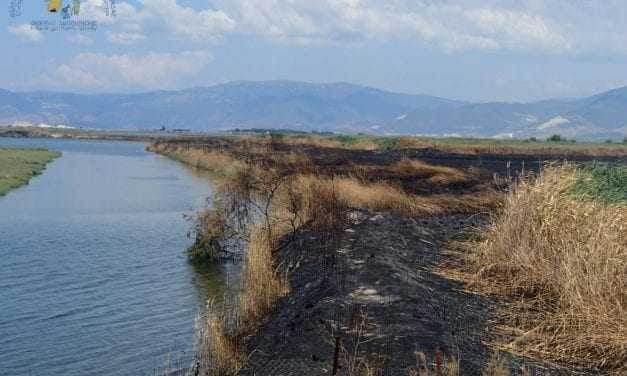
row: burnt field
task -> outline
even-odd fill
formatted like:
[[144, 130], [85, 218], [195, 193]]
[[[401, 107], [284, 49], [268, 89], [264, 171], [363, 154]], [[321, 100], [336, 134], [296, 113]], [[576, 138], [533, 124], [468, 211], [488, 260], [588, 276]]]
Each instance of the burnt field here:
[[[512, 205], [511, 188], [559, 164], [570, 171], [593, 160], [621, 166], [627, 164], [627, 157], [550, 152], [542, 155], [494, 153], [461, 153], [433, 148], [370, 150], [288, 142], [270, 137], [218, 137], [157, 142], [148, 149], [214, 172], [224, 181], [213, 199], [216, 207], [200, 214], [196, 229], [197, 244], [193, 256], [207, 263], [229, 251], [222, 246], [235, 237], [248, 243], [240, 285], [232, 299], [207, 315], [194, 371], [206, 375], [238, 374], [251, 375], [536, 375], [620, 373], [625, 353], [620, 350], [625, 327], [620, 322], [617, 336], [572, 347], [565, 344], [578, 342], [576, 332], [556, 330], [551, 320], [569, 307], [554, 307], [520, 311], [521, 303], [561, 300], [559, 286], [543, 291], [544, 285], [526, 287], [504, 283], [532, 271], [510, 263], [504, 269], [497, 260], [488, 260], [483, 239]], [[242, 207], [256, 206], [255, 221], [245, 229], [234, 229], [228, 223], [241, 222]], [[607, 249], [617, 249], [619, 259], [625, 256], [620, 238]], [[509, 286], [504, 294], [489, 286], [493, 276], [496, 285]], [[540, 321], [537, 314], [545, 309], [547, 316]], [[528, 230], [512, 228], [522, 234]]]
[[[186, 138], [156, 142], [153, 148], [166, 150], [166, 154], [176, 150], [184, 151], [225, 154], [237, 160], [255, 164], [265, 168], [283, 164], [280, 168], [292, 170], [295, 174], [299, 168], [305, 169], [309, 172], [327, 176], [355, 176], [372, 182], [381, 181], [393, 181], [403, 186], [407, 191], [423, 194], [472, 191], [484, 184], [494, 183], [494, 178], [515, 178], [524, 173], [537, 172], [547, 163], [565, 161], [581, 164], [593, 161], [616, 163], [627, 163], [627, 156], [620, 153], [613, 155], [595, 155], [587, 152], [577, 153], [567, 149], [548, 149], [543, 153], [531, 155], [512, 148], [511, 154], [500, 153], [460, 153], [432, 148], [410, 148], [379, 150], [354, 149], [309, 145], [305, 143], [295, 144], [278, 141], [238, 137], [205, 137], [203, 138]], [[472, 178], [462, 182], [448, 182], [448, 184], [435, 184], [427, 179], [435, 174], [435, 170], [419, 173], [389, 169], [392, 165], [405, 160], [417, 160], [433, 166], [454, 168], [471, 174]], [[299, 164], [294, 162], [294, 157], [307, 161]]]

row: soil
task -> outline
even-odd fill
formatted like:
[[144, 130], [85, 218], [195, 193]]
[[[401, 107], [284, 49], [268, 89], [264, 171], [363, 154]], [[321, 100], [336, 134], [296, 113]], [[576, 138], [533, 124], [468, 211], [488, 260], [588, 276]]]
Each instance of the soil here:
[[[477, 375], [492, 354], [483, 343], [494, 339], [489, 330], [497, 303], [464, 290], [464, 285], [436, 273], [437, 265], [447, 262], [443, 247], [449, 240], [466, 238], [476, 227], [487, 225], [487, 215], [453, 215], [418, 218], [408, 218], [390, 213], [378, 213], [367, 211], [353, 211], [341, 234], [316, 234], [306, 229], [299, 232], [298, 240], [278, 251], [277, 261], [288, 268], [291, 294], [283, 299], [273, 315], [249, 340], [250, 366], [243, 375], [332, 375], [336, 338], [340, 337], [341, 345], [338, 358], [342, 376], [347, 374], [351, 359], [359, 358], [378, 371], [372, 375], [408, 375], [411, 368], [425, 366], [433, 370], [437, 362], [456, 357], [460, 362], [461, 375]], [[553, 365], [540, 364], [524, 358], [508, 357], [514, 375], [524, 365], [536, 375], [573, 374], [575, 370], [562, 369]], [[426, 365], [417, 364], [416, 352], [423, 352], [428, 360]]]

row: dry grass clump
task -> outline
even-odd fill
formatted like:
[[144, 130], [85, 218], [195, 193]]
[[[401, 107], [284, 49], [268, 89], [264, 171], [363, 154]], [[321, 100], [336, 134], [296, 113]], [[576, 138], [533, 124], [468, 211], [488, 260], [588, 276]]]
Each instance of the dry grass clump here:
[[299, 176], [295, 183], [295, 187], [303, 187], [303, 218], [305, 222], [310, 223], [312, 228], [319, 232], [325, 232], [342, 231], [346, 220], [346, 216], [349, 204], [340, 187], [340, 183], [341, 179], [329, 178], [319, 178], [311, 176]]
[[289, 292], [287, 277], [276, 268], [272, 253], [276, 246], [276, 239], [271, 239], [263, 227], [257, 226], [252, 229], [246, 257], [246, 262], [242, 274], [241, 290], [239, 294], [239, 313], [241, 317], [241, 330], [245, 331], [250, 329], [250, 325], [258, 325], [260, 320], [273, 310], [277, 301]]
[[569, 190], [579, 178], [580, 171], [569, 165], [547, 167], [536, 179], [523, 179], [506, 200], [502, 213], [496, 218], [494, 226], [485, 232], [485, 241], [471, 249], [471, 260], [479, 271], [477, 275], [480, 281], [489, 282], [484, 286], [521, 304], [512, 305], [507, 313], [517, 322], [522, 334], [508, 346], [515, 351], [572, 364], [596, 367], [623, 374], [627, 371], [627, 207], [616, 205], [607, 206], [597, 202], [574, 200]]
[[169, 157], [194, 167], [207, 170], [218, 174], [228, 176], [243, 167], [243, 163], [232, 157], [227, 153], [191, 147], [189, 148], [173, 145], [166, 143], [157, 143], [149, 146], [147, 150], [168, 156]]
[[296, 146], [310, 146], [322, 148], [342, 148], [343, 144], [341, 141], [327, 137], [313, 136], [308, 136], [304, 137], [287, 137], [282, 141], [286, 144]]
[[208, 308], [204, 317], [199, 316], [196, 322], [196, 358], [194, 368], [195, 374], [203, 376], [218, 375], [237, 375], [246, 362], [243, 350], [236, 336], [232, 335], [231, 331], [227, 326], [229, 319], [230, 310], [224, 306], [220, 307], [211, 300], [208, 304]]
[[441, 185], [456, 183], [465, 183], [472, 180], [470, 176], [459, 169], [443, 166], [432, 165], [415, 159], [403, 159], [388, 167], [387, 170], [400, 178], [409, 178], [426, 179], [429, 183]]
[[396, 144], [396, 148], [401, 149], [409, 149], [431, 147], [433, 146], [433, 143], [426, 142], [417, 138], [413, 137], [406, 136], [402, 136], [397, 139]]
[[[305, 187], [315, 187], [314, 192], [332, 186], [338, 201], [349, 207], [376, 210], [393, 210], [410, 216], [421, 215], [428, 215], [448, 213], [459, 213], [497, 207], [500, 203], [500, 195], [491, 191], [481, 194], [450, 195], [446, 194], [425, 196], [417, 196], [406, 193], [402, 189], [387, 183], [365, 183], [355, 178], [350, 177], [334, 178], [328, 178], [308, 175], [299, 177], [299, 184]], [[320, 206], [325, 200], [314, 200], [315, 206]], [[313, 213], [309, 217], [316, 218], [322, 215]], [[330, 211], [324, 210], [325, 214]]]

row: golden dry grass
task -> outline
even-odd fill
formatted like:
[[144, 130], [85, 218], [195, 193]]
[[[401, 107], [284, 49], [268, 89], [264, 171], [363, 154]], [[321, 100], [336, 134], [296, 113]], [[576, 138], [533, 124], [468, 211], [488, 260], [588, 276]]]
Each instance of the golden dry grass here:
[[476, 268], [478, 281], [490, 291], [505, 297], [512, 303], [505, 312], [518, 325], [519, 337], [505, 347], [513, 351], [565, 363], [600, 368], [619, 374], [627, 373], [627, 206], [607, 206], [591, 201], [576, 201], [571, 197], [570, 188], [577, 181], [580, 171], [569, 165], [548, 167], [535, 179], [523, 180], [506, 199], [503, 210], [491, 228], [486, 231], [484, 242], [470, 247], [470, 260]]
[[430, 183], [438, 185], [442, 185], [456, 183], [463, 183], [471, 181], [471, 177], [459, 169], [443, 166], [432, 165], [415, 159], [403, 159], [388, 167], [387, 170], [400, 178], [406, 178], [425, 179]]
[[186, 148], [165, 143], [150, 145], [147, 150], [168, 156], [169, 157], [194, 167], [202, 169], [223, 175], [228, 175], [232, 174], [240, 168], [243, 167], [243, 163], [237, 160], [226, 153], [222, 153], [217, 151], [208, 151], [197, 148]]
[[500, 203], [500, 197], [497, 193], [490, 191], [480, 194], [449, 195], [445, 194], [426, 196], [419, 196], [408, 194], [398, 187], [385, 183], [365, 183], [355, 178], [349, 177], [331, 178], [303, 175], [298, 177], [300, 186], [307, 187], [334, 187], [339, 200], [354, 209], [391, 210], [412, 216], [419, 215], [430, 215], [448, 213], [457, 213], [474, 211], [497, 207]]
[[196, 358], [198, 370], [198, 375], [206, 376], [215, 375], [237, 375], [246, 363], [246, 359], [242, 350], [237, 340], [226, 327], [228, 311], [224, 306], [219, 307], [211, 300], [208, 304], [207, 311], [204, 317], [198, 317], [196, 324]]
[[239, 304], [242, 326], [240, 330], [247, 331], [251, 325], [258, 325], [260, 320], [273, 310], [277, 301], [289, 292], [289, 287], [286, 276], [276, 267], [272, 253], [276, 245], [276, 240], [268, 238], [268, 234], [262, 226], [256, 226], [252, 229], [248, 246], [245, 265], [242, 274], [241, 290], [239, 294]]

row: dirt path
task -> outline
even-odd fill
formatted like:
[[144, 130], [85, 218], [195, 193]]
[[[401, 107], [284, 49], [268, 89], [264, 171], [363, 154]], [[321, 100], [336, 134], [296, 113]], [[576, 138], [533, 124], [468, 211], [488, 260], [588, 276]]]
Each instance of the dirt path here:
[[[485, 225], [487, 219], [481, 215], [461, 215], [411, 219], [392, 214], [357, 211], [350, 214], [350, 223], [340, 236], [328, 236], [333, 242], [314, 237], [310, 231], [300, 232], [298, 240], [279, 252], [278, 261], [289, 268], [292, 293], [284, 299], [270, 319], [250, 340], [251, 365], [244, 375], [328, 375], [332, 373], [336, 337], [340, 337], [343, 348], [339, 356], [343, 376], [354, 359], [360, 358], [379, 371], [372, 375], [407, 375], [410, 368], [416, 366], [416, 351], [424, 352], [429, 368], [435, 367], [437, 351], [441, 360], [454, 356], [459, 359], [462, 376], [480, 374], [481, 367], [492, 354], [482, 343], [489, 339], [489, 319], [495, 304], [480, 296], [464, 292], [460, 284], [435, 273], [435, 266], [443, 261], [440, 247], [453, 238], [460, 238], [472, 227]], [[564, 373], [556, 369], [547, 368], [521, 359], [511, 359], [512, 368], [519, 369], [522, 362], [534, 370], [536, 375]]]

